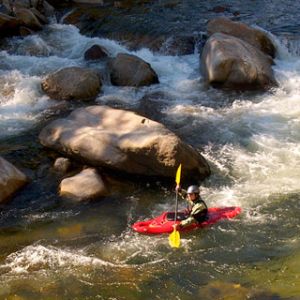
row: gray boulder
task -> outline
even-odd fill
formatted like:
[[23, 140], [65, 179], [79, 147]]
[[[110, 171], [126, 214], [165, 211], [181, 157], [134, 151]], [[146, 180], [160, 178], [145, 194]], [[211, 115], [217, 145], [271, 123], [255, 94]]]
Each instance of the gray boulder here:
[[46, 77], [42, 82], [42, 88], [46, 94], [50, 97], [54, 99], [61, 100], [91, 100], [95, 98], [100, 91], [102, 84], [101, 80], [98, 74], [95, 70], [77, 67], [67, 67], [51, 74]]
[[216, 87], [242, 90], [247, 89], [251, 90], [258, 89], [264, 90], [277, 85], [272, 68], [272, 59], [259, 50], [243, 40], [225, 34], [217, 33], [209, 38], [204, 47], [201, 57], [201, 68], [204, 80], [213, 86]]
[[154, 70], [152, 69], [151, 65], [138, 57], [133, 55], [124, 54], [118, 54], [116, 58], [112, 59], [109, 64], [110, 72], [110, 78], [113, 85], [122, 86], [132, 86], [136, 87], [145, 86], [150, 86], [148, 85], [159, 83], [158, 77]]
[[27, 183], [27, 179], [25, 175], [19, 170], [10, 163], [1, 157], [0, 158], [0, 203], [3, 203], [10, 199], [16, 191], [17, 191]]
[[243, 23], [231, 21], [229, 18], [221, 17], [210, 20], [207, 26], [207, 31], [210, 36], [216, 33], [222, 33], [236, 37], [245, 41], [250, 44], [254, 47], [259, 49], [266, 54], [271, 56], [273, 59], [275, 56], [276, 50], [273, 43], [266, 33], [260, 30], [251, 27]]
[[151, 176], [157, 176], [174, 177], [179, 164], [182, 163], [184, 176], [194, 176], [200, 179], [207, 177], [210, 173], [210, 169], [208, 164], [198, 151], [186, 144], [177, 136], [161, 124], [141, 116], [129, 111], [114, 109], [104, 106], [88, 106], [90, 107], [80, 108], [75, 110], [65, 119], [59, 119], [52, 122], [42, 130], [39, 136], [40, 142], [45, 146], [56, 150], [67, 155], [72, 156], [92, 166], [99, 167], [105, 167], [132, 174], [139, 174]]

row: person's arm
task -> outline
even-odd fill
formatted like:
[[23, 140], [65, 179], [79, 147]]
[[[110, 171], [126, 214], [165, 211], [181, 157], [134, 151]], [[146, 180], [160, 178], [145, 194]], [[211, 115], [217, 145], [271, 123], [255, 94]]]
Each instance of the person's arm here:
[[184, 189], [182, 189], [178, 184], [176, 187], [176, 191], [182, 199], [186, 199], [187, 193], [188, 192]]
[[186, 219], [181, 221], [179, 225], [179, 228], [184, 228], [192, 224], [197, 222], [195, 218], [191, 215]]
[[205, 205], [201, 202], [200, 203], [196, 203], [193, 207], [188, 218], [184, 220], [181, 221], [178, 227], [179, 228], [183, 228], [188, 226], [194, 223], [197, 223], [197, 221], [195, 217], [194, 216], [198, 215], [198, 214], [207, 209]]

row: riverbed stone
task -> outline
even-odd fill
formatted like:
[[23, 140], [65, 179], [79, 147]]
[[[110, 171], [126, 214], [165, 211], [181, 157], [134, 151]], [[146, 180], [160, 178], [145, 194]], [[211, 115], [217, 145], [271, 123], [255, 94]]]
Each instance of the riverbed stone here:
[[14, 17], [6, 15], [7, 14], [0, 13], [0, 36], [5, 36], [11, 34], [15, 34], [19, 31], [18, 30], [20, 23], [18, 19]]
[[23, 37], [31, 35], [34, 33], [31, 29], [27, 28], [28, 27], [21, 26], [19, 29], [19, 34]]
[[42, 3], [42, 7], [40, 9], [43, 14], [47, 17], [49, 17], [54, 16], [55, 12], [55, 10], [53, 6], [46, 1], [44, 0]]
[[236, 22], [224, 17], [221, 17], [210, 20], [207, 25], [207, 31], [210, 36], [216, 33], [222, 33], [236, 37], [245, 41], [250, 44], [254, 47], [259, 49], [266, 54], [274, 58], [276, 53], [276, 49], [273, 43], [266, 33], [258, 29], [249, 26], [241, 22]]
[[194, 36], [172, 36], [168, 38], [167, 38], [161, 47], [159, 52], [165, 55], [177, 56], [194, 54], [195, 50], [196, 42], [196, 40]]
[[30, 8], [30, 11], [36, 16], [40, 23], [44, 25], [44, 24], [48, 24], [49, 23], [47, 18], [37, 9], [35, 7], [31, 7], [33, 8]]
[[158, 77], [156, 73], [152, 68], [151, 65], [140, 58], [136, 56], [123, 53], [119, 53], [116, 58], [112, 59], [109, 64], [110, 74], [110, 78], [113, 85], [122, 86], [132, 86], [136, 87], [145, 86], [150, 86], [148, 85], [159, 83]]
[[96, 44], [94, 45], [85, 51], [84, 56], [85, 60], [98, 60], [103, 59], [107, 57], [108, 57], [108, 53], [106, 49], [103, 47], [99, 45]]
[[201, 70], [205, 81], [217, 88], [222, 88], [240, 90], [264, 90], [277, 85], [272, 68], [272, 59], [261, 51], [244, 41], [235, 37], [220, 33], [216, 33], [209, 38], [203, 49], [201, 57]]
[[0, 158], [0, 203], [3, 203], [9, 200], [13, 195], [16, 191], [17, 191], [27, 183], [27, 179], [26, 175], [19, 170], [9, 162], [3, 158], [1, 156]]
[[95, 70], [91, 69], [84, 68], [78, 67], [67, 67], [48, 75], [42, 82], [42, 88], [47, 95], [51, 98], [58, 100], [94, 100], [100, 91], [102, 84], [99, 74]]
[[46, 1], [34, 0], [30, 1], [24, 0], [18, 0], [14, 1], [10, 0], [4, 0], [0, 6], [0, 36], [23, 35], [27, 35], [32, 32], [28, 30], [24, 30], [24, 27], [34, 31], [43, 29], [41, 25], [48, 24], [48, 19], [46, 18], [54, 15], [54, 8]]
[[59, 157], [55, 160], [54, 165], [54, 169], [59, 172], [64, 174], [68, 172], [68, 171], [71, 167], [71, 160], [68, 158], [63, 157]]
[[122, 173], [136, 174], [148, 176], [155, 176], [174, 177], [179, 164], [182, 163], [183, 169], [182, 176], [190, 176], [196, 178], [203, 179], [210, 175], [210, 169], [208, 164], [198, 151], [189, 145], [185, 143], [176, 135], [161, 124], [129, 111], [119, 109], [115, 109], [105, 106], [91, 106], [83, 108], [79, 108], [74, 111], [66, 118], [56, 120], [52, 122], [42, 130], [39, 136], [40, 142], [45, 146], [56, 150], [66, 155], [71, 156], [91, 166], [108, 168], [119, 171]]
[[94, 198], [106, 196], [108, 193], [107, 189], [101, 177], [98, 173], [96, 169], [92, 168], [87, 168], [82, 171], [78, 174], [74, 176], [67, 178], [63, 179], [60, 185], [59, 190], [60, 196], [64, 196], [78, 200], [83, 200], [94, 199]]
[[16, 14], [17, 19], [19, 19], [21, 24], [31, 29], [36, 30], [40, 30], [42, 29], [42, 25], [38, 19], [35, 15], [30, 9], [24, 8], [17, 8], [14, 10], [15, 16]]

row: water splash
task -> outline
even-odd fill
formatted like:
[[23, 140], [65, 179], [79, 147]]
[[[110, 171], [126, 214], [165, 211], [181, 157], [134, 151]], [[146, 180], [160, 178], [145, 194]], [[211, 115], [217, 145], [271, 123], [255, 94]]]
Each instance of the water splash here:
[[95, 267], [115, 267], [118, 265], [94, 257], [88, 256], [83, 253], [77, 252], [74, 250], [61, 249], [53, 246], [31, 245], [9, 255], [0, 267], [1, 273], [19, 274], [43, 270], [49, 270], [66, 269], [71, 270], [76, 267], [82, 267], [86, 266]]

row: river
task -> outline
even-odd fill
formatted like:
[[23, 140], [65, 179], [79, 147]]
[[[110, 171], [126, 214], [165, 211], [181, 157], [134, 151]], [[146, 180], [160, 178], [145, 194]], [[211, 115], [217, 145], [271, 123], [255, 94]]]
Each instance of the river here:
[[[288, 15], [300, 6], [296, 2], [254, 1], [238, 5], [239, 1], [230, 1], [240, 11], [241, 19], [268, 31], [277, 47], [274, 71], [280, 86], [264, 93], [244, 92], [226, 92], [204, 87], [199, 72], [199, 54], [171, 56], [156, 53], [146, 48], [132, 51], [116, 41], [105, 38], [84, 36], [74, 25], [50, 24], [38, 33], [23, 39], [13, 38], [6, 40], [0, 53], [0, 154], [24, 171], [33, 180], [9, 202], [0, 209], [0, 299], [251, 299], [300, 299], [300, 221], [298, 213], [300, 208], [300, 63], [298, 43], [298, 15]], [[83, 103], [57, 103], [43, 94], [40, 87], [41, 79], [49, 72], [68, 66], [87, 66], [103, 69], [103, 62], [86, 63], [82, 54], [95, 43], [101, 44], [113, 55], [122, 52], [134, 54], [149, 62], [159, 76], [160, 84], [139, 89], [114, 87], [106, 83], [95, 102], [116, 107], [135, 109], [144, 97], [150, 98], [154, 108], [162, 113], [161, 121], [184, 140], [197, 148], [210, 163], [213, 175], [201, 185], [201, 194], [209, 206], [242, 206], [242, 214], [233, 220], [222, 221], [208, 228], [182, 235], [182, 246], [175, 250], [168, 246], [168, 236], [144, 236], [132, 231], [131, 226], [135, 221], [153, 217], [166, 210], [172, 210], [175, 205], [174, 185], [154, 180], [135, 182], [130, 180], [114, 194], [101, 200], [88, 203], [73, 203], [56, 195], [61, 176], [52, 169], [55, 153], [43, 148], [38, 141], [38, 134], [47, 121], [65, 114]], [[209, 12], [207, 6], [200, 15], [207, 18]], [[196, 11], [190, 8], [191, 17]]]

